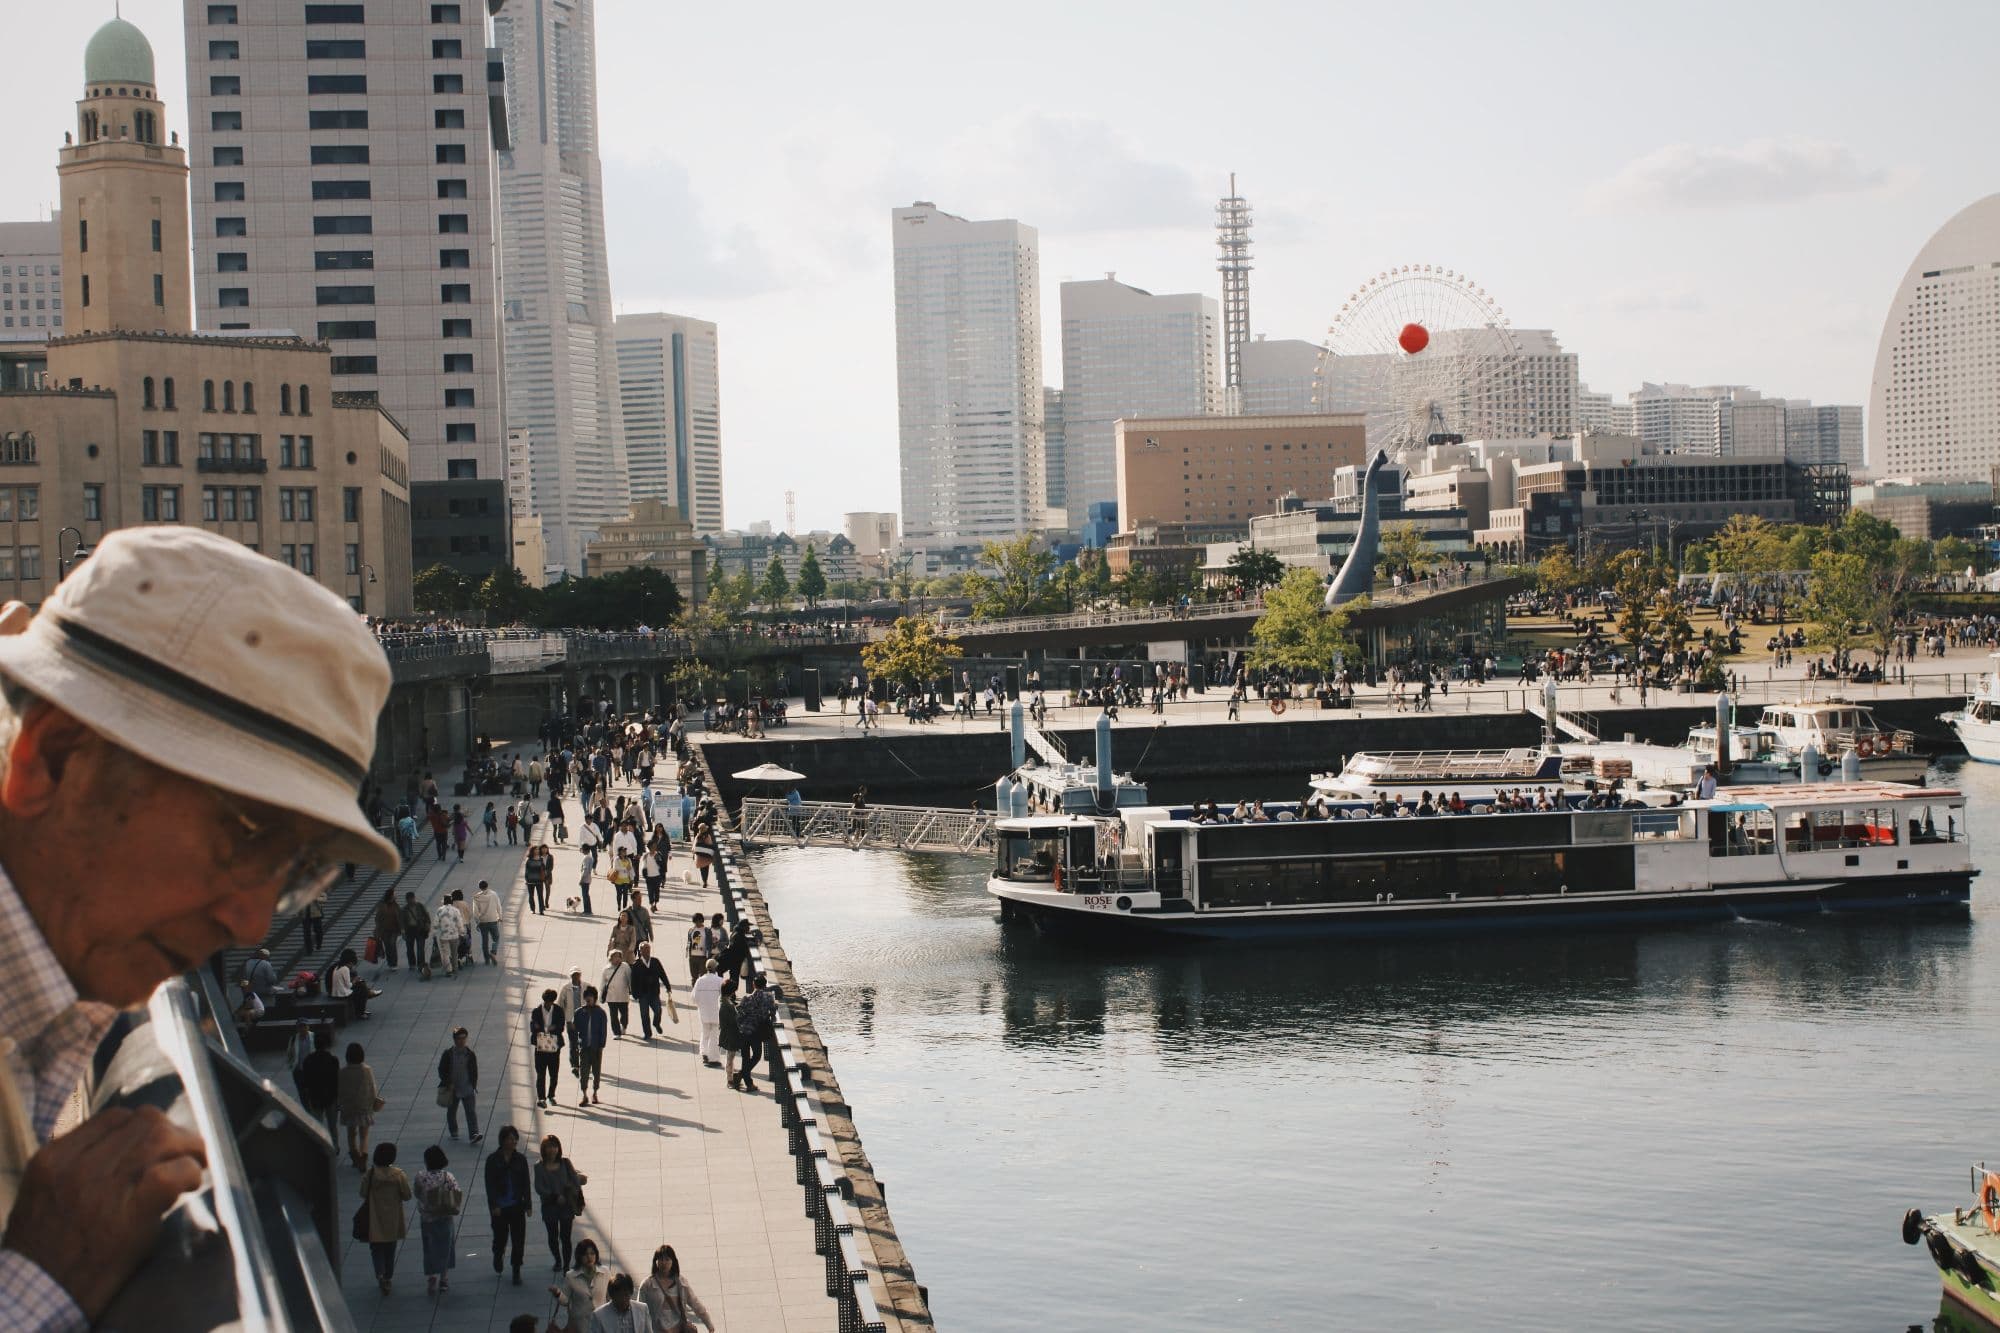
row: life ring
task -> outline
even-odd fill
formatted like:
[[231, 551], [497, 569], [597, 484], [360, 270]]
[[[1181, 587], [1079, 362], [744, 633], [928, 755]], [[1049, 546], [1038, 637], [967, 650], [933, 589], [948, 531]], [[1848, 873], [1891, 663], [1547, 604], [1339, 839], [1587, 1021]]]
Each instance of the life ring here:
[[1286, 711], [1287, 702], [1282, 696], [1269, 700], [1269, 709], [1273, 715], [1281, 715]]
[[2000, 1233], [2000, 1172], [1982, 1171], [1979, 1206], [1989, 1232]]
[[1876, 747], [1873, 738], [1865, 735], [1856, 740], [1856, 752], [1859, 757], [1865, 759], [1873, 757], [1876, 752]]

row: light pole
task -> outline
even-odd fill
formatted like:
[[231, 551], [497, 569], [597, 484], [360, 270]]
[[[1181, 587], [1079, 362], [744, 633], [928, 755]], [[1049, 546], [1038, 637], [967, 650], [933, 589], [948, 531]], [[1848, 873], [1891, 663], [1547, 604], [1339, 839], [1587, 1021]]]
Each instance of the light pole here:
[[[365, 562], [360, 562], [355, 572], [358, 584], [365, 574], [366, 584], [373, 584], [378, 582], [377, 574], [373, 566]], [[357, 598], [361, 602], [361, 606], [357, 608], [365, 613], [365, 589], [357, 594]]]
[[58, 548], [60, 553], [64, 534], [74, 533], [77, 541], [69, 557], [58, 556], [59, 572], [59, 583], [74, 566], [89, 556], [90, 548], [85, 544], [84, 535], [79, 528], [66, 526], [58, 530]]

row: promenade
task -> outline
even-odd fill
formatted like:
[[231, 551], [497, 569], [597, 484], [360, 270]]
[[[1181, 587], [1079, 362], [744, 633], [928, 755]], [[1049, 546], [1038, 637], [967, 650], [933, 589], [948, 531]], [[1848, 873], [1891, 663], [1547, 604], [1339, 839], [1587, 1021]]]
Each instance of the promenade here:
[[[379, 1294], [365, 1243], [343, 1240], [341, 1279], [357, 1327], [375, 1333], [439, 1330], [504, 1333], [513, 1317], [530, 1312], [546, 1324], [555, 1274], [539, 1212], [529, 1220], [521, 1287], [494, 1271], [482, 1164], [503, 1125], [515, 1126], [531, 1159], [542, 1136], [553, 1132], [588, 1182], [588, 1207], [572, 1234], [598, 1241], [608, 1270], [643, 1278], [658, 1244], [673, 1244], [691, 1288], [730, 1333], [817, 1333], [837, 1326], [811, 1224], [803, 1215], [786, 1136], [768, 1090], [755, 1097], [726, 1089], [721, 1070], [702, 1068], [680, 940], [691, 913], [721, 911], [720, 896], [682, 881], [692, 864], [679, 843], [655, 920], [655, 950], [673, 981], [680, 1017], [650, 1042], [640, 1041], [636, 1007], [627, 1037], [610, 1041], [604, 1060], [603, 1105], [583, 1109], [565, 1057], [558, 1107], [537, 1109], [527, 1020], [544, 987], [560, 987], [575, 967], [596, 985], [604, 966], [616, 895], [601, 875], [594, 885], [592, 918], [564, 908], [576, 891], [581, 862], [575, 847], [556, 847], [551, 907], [546, 917], [530, 911], [520, 873], [525, 846], [486, 847], [477, 820], [489, 797], [446, 798], [466, 807], [476, 827], [465, 861], [439, 862], [425, 846], [401, 885], [434, 909], [450, 889], [473, 895], [481, 878], [490, 880], [505, 902], [499, 966], [482, 965], [476, 936], [470, 968], [423, 983], [410, 970], [363, 964], [362, 972], [381, 991], [367, 1021], [350, 1023], [336, 1036], [336, 1054], [351, 1040], [362, 1043], [388, 1106], [377, 1116], [372, 1143], [396, 1142], [399, 1166], [414, 1177], [426, 1146], [441, 1143], [466, 1197], [449, 1292], [427, 1297], [416, 1217], [398, 1255], [393, 1295]], [[480, 1065], [478, 1115], [484, 1143], [451, 1142], [435, 1095], [437, 1062], [455, 1026], [466, 1026]], [[359, 1173], [345, 1165], [344, 1146], [337, 1171], [344, 1200], [342, 1229], [358, 1201]], [[259, 1057], [274, 1079], [287, 1086], [282, 1057]], [[580, 824], [572, 796], [570, 831]]]

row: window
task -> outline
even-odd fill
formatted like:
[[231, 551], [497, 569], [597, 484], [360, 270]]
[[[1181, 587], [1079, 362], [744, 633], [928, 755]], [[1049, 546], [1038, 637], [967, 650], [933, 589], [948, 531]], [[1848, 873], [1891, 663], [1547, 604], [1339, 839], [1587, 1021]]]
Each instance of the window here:
[[279, 446], [278, 465], [280, 469], [289, 469], [295, 467], [295, 437], [288, 435], [280, 435], [279, 440]]
[[164, 307], [164, 296], [163, 275], [155, 274], [152, 278], [153, 304], [157, 307]]
[[454, 39], [437, 39], [432, 42], [433, 59], [455, 59], [462, 58], [462, 44], [460, 40]]
[[432, 4], [431, 9], [431, 22], [435, 25], [460, 23], [461, 6], [455, 2], [446, 4]]
[[447, 480], [469, 479], [477, 479], [477, 461], [473, 459], [447, 459]]
[[366, 42], [360, 39], [309, 39], [306, 44], [306, 55], [309, 60], [324, 59], [349, 59], [360, 60], [366, 58]]
[[142, 434], [142, 465], [159, 465], [159, 433], [154, 430], [144, 430]]
[[474, 374], [474, 363], [472, 354], [460, 353], [444, 354], [443, 361], [443, 374]]
[[238, 96], [241, 92], [241, 76], [211, 76], [210, 83], [210, 96]]
[[321, 305], [371, 305], [375, 303], [375, 288], [371, 286], [321, 286], [316, 288], [316, 304]]
[[372, 235], [372, 216], [366, 215], [317, 216], [313, 220], [314, 235]]
[[103, 518], [103, 485], [99, 483], [86, 483], [83, 487], [82, 517], [85, 522], [101, 522]]
[[477, 443], [476, 425], [472, 423], [449, 423], [445, 426], [447, 443]]
[[201, 492], [202, 514], [203, 521], [214, 522], [219, 519], [219, 505], [217, 488], [212, 487], [203, 487]]
[[155, 407], [155, 383], [152, 377], [148, 376], [142, 380], [142, 403], [144, 408], [151, 409]]
[[463, 76], [459, 74], [440, 74], [433, 77], [433, 88], [434, 94], [441, 95], [463, 93]]
[[319, 341], [354, 340], [373, 340], [377, 337], [375, 321], [322, 321], [318, 323], [317, 336]]
[[466, 269], [470, 267], [468, 250], [458, 249], [449, 249], [439, 251], [439, 267], [445, 269]]
[[280, 544], [278, 557], [282, 564], [296, 568], [297, 563], [296, 544]]
[[465, 129], [465, 111], [461, 108], [441, 108], [434, 111], [434, 127], [441, 130]]
[[331, 357], [331, 372], [335, 375], [373, 375], [377, 373], [378, 361], [374, 356]]
[[162, 383], [162, 405], [165, 410], [171, 411], [176, 409], [175, 390], [175, 380], [171, 377], [166, 377]]
[[242, 113], [238, 111], [212, 111], [211, 116], [211, 132], [240, 132], [242, 128]]
[[83, 306], [87, 307], [91, 304], [90, 278], [88, 274], [81, 277], [81, 300]]
[[233, 381], [223, 381], [222, 394], [223, 412], [232, 413], [236, 412], [235, 399], [235, 385]]
[[440, 234], [469, 234], [469, 219], [467, 214], [444, 214], [439, 216], [438, 230]]
[[24, 580], [36, 580], [43, 577], [40, 546], [22, 546], [18, 551], [20, 577]]
[[468, 197], [467, 181], [463, 179], [450, 178], [438, 180], [437, 185], [437, 197], [441, 199], [460, 199]]
[[248, 271], [247, 252], [217, 252], [217, 271], [228, 273], [240, 273]]
[[281, 522], [291, 522], [296, 521], [295, 491], [290, 488], [281, 488], [279, 492], [280, 500], [280, 510], [279, 517]]
[[216, 409], [215, 381], [206, 379], [203, 383], [203, 411], [213, 413]]
[[364, 130], [369, 127], [368, 112], [364, 109], [348, 109], [344, 110], [309, 110], [309, 130], [338, 130], [351, 129]]
[[178, 452], [178, 431], [168, 430], [161, 433], [161, 446], [160, 457], [163, 465], [178, 466], [180, 462]]
[[367, 76], [362, 74], [341, 74], [337, 75], [308, 75], [308, 95], [358, 95], [367, 93]]
[[149, 522], [178, 522], [180, 510], [179, 497], [180, 488], [173, 486], [144, 486], [141, 493], [142, 509], [142, 520]]
[[315, 490], [308, 488], [301, 488], [296, 491], [297, 520], [301, 522], [313, 522], [315, 518]]
[[471, 408], [475, 406], [475, 390], [468, 388], [451, 388], [444, 391], [444, 406], [451, 408]]
[[239, 510], [241, 521], [254, 523], [258, 521], [259, 501], [260, 492], [255, 489], [244, 489], [239, 492]]
[[280, 393], [280, 404], [279, 411], [280, 415], [292, 415], [292, 393], [290, 384], [281, 384]]
[[246, 380], [242, 386], [242, 411], [247, 414], [255, 413], [254, 398], [254, 384]]
[[306, 435], [302, 435], [297, 438], [296, 466], [302, 469], [310, 469], [314, 468], [313, 451], [313, 437]]
[[228, 217], [218, 216], [215, 220], [215, 235], [219, 238], [241, 238], [247, 236], [247, 220], [242, 217]]
[[450, 319], [441, 322], [441, 336], [445, 338], [472, 338], [472, 321], [468, 319]]
[[237, 517], [237, 492], [235, 488], [222, 488], [219, 492], [220, 511], [218, 517], [223, 521], [235, 521]]
[[354, 270], [373, 270], [375, 257], [373, 251], [321, 251], [315, 253], [315, 269], [321, 271]]
[[214, 61], [234, 61], [240, 58], [239, 42], [232, 40], [213, 40], [208, 43], [209, 60]]
[[212, 151], [213, 165], [217, 167], [235, 167], [244, 165], [244, 152], [241, 146], [217, 146]]
[[239, 181], [216, 181], [214, 185], [214, 202], [242, 202], [247, 198], [245, 184]]
[[365, 165], [370, 163], [370, 146], [365, 145], [313, 145], [310, 150], [310, 164], [315, 165]]
[[365, 22], [364, 5], [357, 3], [340, 4], [306, 4], [305, 9], [305, 23], [310, 24], [360, 24]]
[[[310, 404], [310, 388], [306, 385], [300, 385], [298, 389], [299, 409], [299, 415], [309, 416], [313, 413]], [[373, 337], [372, 330], [369, 336]]]
[[440, 297], [441, 303], [451, 304], [456, 303], [471, 303], [470, 284], [443, 284], [440, 289]]
[[[362, 492], [360, 487], [345, 487], [343, 491], [343, 523], [358, 523], [360, 519], [361, 499]], [[356, 546], [349, 550], [359, 550]]]
[[301, 573], [312, 575], [316, 573], [315, 560], [315, 544], [307, 543], [299, 545], [298, 552], [298, 563], [297, 567]]
[[312, 186], [312, 199], [317, 200], [363, 200], [372, 198], [371, 183], [367, 180], [337, 180], [333, 181], [313, 181]]
[[238, 21], [236, 4], [210, 4], [207, 8], [207, 20], [210, 25], [235, 25]]
[[218, 289], [218, 304], [224, 308], [244, 308], [250, 306], [247, 288], [234, 287]]
[[468, 160], [465, 144], [449, 143], [436, 145], [435, 159], [438, 164], [465, 164]]
[[349, 575], [357, 575], [361, 573], [360, 544], [348, 543], [345, 547], [345, 572]]

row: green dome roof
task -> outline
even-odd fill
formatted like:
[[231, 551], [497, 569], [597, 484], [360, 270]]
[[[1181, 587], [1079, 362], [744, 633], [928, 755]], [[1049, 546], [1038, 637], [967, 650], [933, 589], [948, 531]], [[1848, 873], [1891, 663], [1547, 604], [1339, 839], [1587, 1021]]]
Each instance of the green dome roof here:
[[89, 41], [85, 53], [85, 79], [87, 84], [154, 84], [155, 69], [153, 48], [139, 28], [121, 18], [115, 18], [102, 26]]

